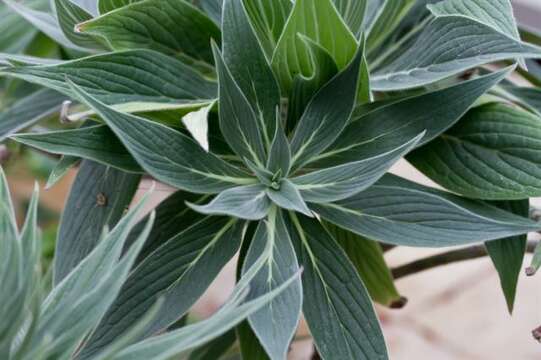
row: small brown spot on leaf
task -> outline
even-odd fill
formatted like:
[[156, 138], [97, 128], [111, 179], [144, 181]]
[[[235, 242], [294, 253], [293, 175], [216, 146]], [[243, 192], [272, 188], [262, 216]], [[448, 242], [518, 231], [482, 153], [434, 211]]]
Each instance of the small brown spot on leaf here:
[[105, 194], [101, 192], [97, 194], [96, 200], [96, 204], [101, 207], [103, 207], [107, 205], [107, 198]]

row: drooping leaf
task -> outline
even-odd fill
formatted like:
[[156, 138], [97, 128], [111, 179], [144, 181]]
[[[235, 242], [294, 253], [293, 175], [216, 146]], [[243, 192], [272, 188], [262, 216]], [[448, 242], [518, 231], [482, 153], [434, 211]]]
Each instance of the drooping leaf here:
[[12, 134], [20, 130], [30, 126], [43, 119], [59, 111], [61, 103], [67, 98], [55, 91], [45, 90], [39, 90], [17, 101], [7, 108], [0, 112], [0, 142]]
[[[256, 37], [254, 30], [250, 23], [242, 1], [236, 0], [225, 0], [224, 4], [222, 28], [223, 36], [223, 57], [232, 77], [250, 105], [257, 119], [264, 143], [268, 150], [276, 128], [276, 110], [280, 105], [280, 90], [271, 68], [266, 59], [262, 48]], [[278, 0], [271, 3], [281, 2]]]
[[476, 200], [468, 200], [446, 192], [426, 187], [392, 175], [385, 175], [380, 181], [368, 189], [348, 199], [329, 204], [310, 204], [311, 209], [317, 213], [325, 220], [365, 237], [379, 241], [396, 245], [432, 248], [470, 244], [524, 234], [540, 228], [541, 224], [505, 211], [486, 203]]
[[88, 127], [83, 127], [71, 130], [62, 130], [39, 133], [24, 133], [11, 136], [13, 140], [49, 153], [79, 157], [90, 160], [128, 172], [137, 173], [143, 172], [141, 168], [132, 156], [109, 128], [105, 125], [96, 125]]
[[140, 176], [126, 173], [89, 161], [83, 161], [69, 195], [60, 224], [56, 243], [54, 267], [54, 281], [56, 285], [83, 259], [91, 252], [96, 245], [105, 226], [113, 227], [117, 223], [127, 207], [130, 203], [139, 183]]
[[82, 34], [75, 30], [75, 26], [79, 23], [92, 19], [92, 15], [70, 0], [54, 0], [55, 8], [58, 21], [60, 27], [65, 36], [73, 43], [84, 48], [95, 49], [104, 49], [103, 45], [93, 37], [87, 34]]
[[377, 242], [365, 238], [329, 223], [324, 223], [325, 227], [347, 255], [357, 271], [363, 283], [366, 287], [370, 295], [371, 299], [385, 306], [393, 307], [398, 305], [402, 305], [404, 300], [400, 295], [394, 284], [394, 280], [390, 270], [385, 261], [381, 247]]
[[[509, 312], [513, 312], [514, 305], [519, 275], [522, 269], [522, 265], [526, 249], [527, 235], [521, 235], [519, 236], [511, 237], [488, 242], [486, 244], [487, 251], [498, 273], [500, 279], [500, 283], [504, 294]], [[523, 200], [521, 201], [508, 201], [495, 203], [496, 205], [506, 210], [526, 218], [529, 214], [529, 200]]]
[[407, 141], [391, 151], [374, 157], [348, 163], [312, 172], [292, 179], [293, 182], [300, 192], [302, 197], [305, 201], [321, 203], [332, 202], [348, 198], [353, 195], [369, 187], [388, 171], [394, 164], [415, 147], [424, 135], [424, 132], [410, 139], [405, 138]]
[[[266, 242], [271, 242], [272, 252], [268, 261], [252, 280], [249, 298], [256, 298], [277, 288], [292, 276], [299, 271], [296, 256], [281, 212], [274, 206], [266, 221], [260, 221], [254, 236], [244, 262], [243, 273], [252, 266], [268, 244]], [[295, 333], [299, 321], [302, 303], [302, 293], [300, 279], [266, 306], [248, 318], [251, 326], [265, 350], [271, 359], [285, 359], [291, 341]]]
[[472, 109], [458, 124], [432, 142], [412, 153], [408, 159], [421, 171], [442, 186], [454, 192], [473, 198], [495, 200], [504, 200], [523, 199], [541, 195], [541, 117], [501, 103], [493, 103]]
[[210, 44], [211, 38], [219, 43], [221, 37], [219, 27], [196, 7], [183, 0], [146, 0], [133, 3], [114, 11], [82, 23], [77, 26], [78, 31], [99, 36], [105, 39], [108, 44], [115, 50], [139, 49], [146, 48], [173, 55], [185, 55], [194, 61], [203, 61], [211, 64], [213, 59]]
[[66, 81], [67, 78], [101, 101], [110, 104], [119, 104], [137, 102], [169, 103], [182, 104], [197, 102], [216, 98], [216, 84], [205, 79], [199, 74], [183, 63], [172, 58], [150, 50], [133, 50], [92, 56], [55, 65], [25, 66], [18, 66], [0, 69], [1, 74], [18, 78], [59, 91], [69, 96], [74, 95]]
[[492, 27], [469, 17], [461, 16], [438, 16], [427, 25], [415, 43], [396, 59], [389, 64], [376, 71], [371, 78], [373, 90], [386, 91], [405, 89], [421, 86], [455, 75], [474, 67], [496, 61], [519, 58], [534, 58], [541, 57], [541, 51], [539, 47], [523, 43], [496, 30]]
[[159, 297], [164, 298], [164, 303], [156, 316], [140, 336], [144, 338], [162, 331], [182, 316], [204, 292], [222, 268], [237, 251], [242, 238], [243, 224], [233, 220], [221, 217], [210, 217], [202, 220], [171, 238], [147, 256], [131, 273], [121, 290], [119, 295], [82, 351], [80, 358], [87, 359], [128, 330], [138, 318], [142, 316]]
[[86, 104], [97, 112], [118, 137], [140, 165], [144, 169], [159, 180], [177, 188], [199, 193], [216, 193], [235, 186], [249, 184], [253, 182], [245, 173], [204, 150], [192, 139], [172, 129], [160, 124], [128, 114], [121, 113], [114, 110], [97, 100], [72, 83], [72, 91]]
[[388, 359], [387, 351], [378, 320], [368, 293], [356, 270], [349, 260], [344, 252], [323, 226], [315, 219], [292, 216], [290, 227], [290, 232], [300, 264], [304, 269], [302, 280], [304, 294], [303, 311], [318, 351], [323, 359]]
[[291, 142], [292, 164], [293, 169], [298, 169], [324, 150], [335, 141], [346, 125], [352, 113], [357, 96], [357, 89], [360, 67], [362, 59], [362, 51], [359, 51], [348, 67], [337, 75], [318, 92], [309, 103], [297, 126]]
[[320, 0], [317, 4], [311, 0], [299, 0], [295, 3], [273, 55], [272, 66], [279, 79], [284, 94], [289, 94], [296, 74], [302, 74], [308, 76], [313, 73], [309, 51], [297, 34], [302, 34], [315, 42], [328, 51], [340, 70], [345, 68], [354, 56], [357, 49], [357, 43], [355, 38], [341, 18], [331, 0]]
[[266, 196], [265, 186], [261, 184], [256, 184], [231, 188], [219, 193], [208, 205], [201, 205], [189, 204], [191, 208], [200, 213], [214, 215], [227, 215], [243, 219], [252, 220], [258, 220], [264, 218], [267, 214], [271, 205], [270, 199]]
[[510, 68], [503, 70], [441, 89], [432, 91], [418, 95], [387, 102], [368, 104], [357, 108], [350, 122], [341, 135], [332, 145], [309, 165], [316, 168], [333, 166], [374, 156], [393, 149], [404, 143], [404, 139], [411, 138], [423, 131], [427, 132], [418, 145], [426, 144], [456, 123], [475, 102], [478, 98], [509, 74]]

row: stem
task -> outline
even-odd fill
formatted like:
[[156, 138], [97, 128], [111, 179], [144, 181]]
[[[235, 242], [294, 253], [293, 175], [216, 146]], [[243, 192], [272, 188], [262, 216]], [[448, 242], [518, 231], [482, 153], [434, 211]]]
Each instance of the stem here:
[[[420, 259], [392, 269], [392, 273], [395, 280], [430, 269], [441, 266], [462, 261], [470, 260], [484, 257], [488, 255], [485, 245], [476, 245], [470, 247], [454, 250]], [[534, 251], [536, 244], [537, 243], [533, 241], [528, 242], [526, 251], [530, 253]]]

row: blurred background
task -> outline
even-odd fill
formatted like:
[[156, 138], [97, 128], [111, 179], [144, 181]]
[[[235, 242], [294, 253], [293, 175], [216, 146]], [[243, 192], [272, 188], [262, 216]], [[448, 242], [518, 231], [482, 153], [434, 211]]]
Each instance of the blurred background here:
[[[514, 313], [509, 315], [500, 287], [498, 277], [489, 259], [485, 258], [448, 265], [397, 280], [397, 286], [401, 294], [410, 300], [403, 309], [394, 310], [377, 307], [389, 347], [391, 359], [403, 360], [420, 359], [454, 360], [485, 359], [505, 360], [510, 359], [541, 359], [541, 345], [532, 338], [530, 331], [541, 324], [541, 277], [526, 277], [523, 272], [520, 277]], [[35, 180], [39, 181], [41, 190], [40, 219], [43, 235], [43, 258], [46, 267], [50, 263], [54, 250], [54, 243], [60, 214], [77, 170], [72, 170], [62, 180], [49, 190], [43, 191], [44, 184], [57, 159], [52, 158], [47, 155], [24, 149], [7, 150], [4, 145], [0, 145], [0, 163], [5, 168], [20, 220], [26, 207]], [[195, 307], [195, 316], [206, 317], [216, 310], [228, 296], [233, 285], [235, 263], [230, 263]], [[520, 21], [532, 27], [541, 29], [541, 0], [514, 0], [516, 15]], [[394, 267], [422, 257], [445, 251], [446, 249], [431, 250], [412, 248], [398, 248], [385, 253], [390, 265]], [[304, 340], [295, 343], [290, 358], [297, 360], [311, 359], [313, 347], [305, 326], [301, 325], [298, 336]], [[434, 185], [405, 162], [401, 162], [391, 171], [415, 181]], [[153, 200], [154, 206], [170, 194], [171, 189], [158, 183]], [[150, 182], [143, 179], [138, 195], [150, 188]], [[533, 205], [541, 206], [541, 201], [534, 201]], [[531, 261], [528, 254], [524, 267]]]

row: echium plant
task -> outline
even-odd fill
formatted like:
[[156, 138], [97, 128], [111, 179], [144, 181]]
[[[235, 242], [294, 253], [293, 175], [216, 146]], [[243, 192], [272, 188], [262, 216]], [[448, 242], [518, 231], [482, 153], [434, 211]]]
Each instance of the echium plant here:
[[[517, 281], [526, 248], [526, 233], [541, 230], [540, 224], [528, 218], [528, 198], [541, 195], [541, 90], [541, 67], [530, 59], [541, 58], [541, 47], [521, 41], [521, 35], [539, 46], [541, 37], [517, 26], [509, 0], [208, 0], [98, 0], [66, 0], [17, 2], [4, 0], [3, 13], [15, 12], [39, 30], [19, 25], [21, 18], [10, 18], [17, 39], [8, 38], [1, 57], [6, 108], [0, 116], [0, 136], [62, 157], [53, 171], [49, 186], [83, 158], [60, 225], [54, 267], [54, 286], [59, 286], [101, 246], [97, 241], [104, 225], [115, 226], [144, 174], [178, 190], [157, 207], [154, 225], [113, 300], [73, 350], [77, 359], [97, 359], [105, 351], [127, 343], [126, 359], [134, 348], [149, 358], [160, 358], [152, 344], [184, 351], [178, 343], [180, 321], [229, 260], [239, 253], [237, 276], [241, 293], [218, 313], [216, 339], [191, 358], [219, 359], [238, 339], [243, 359], [285, 359], [303, 313], [321, 359], [387, 359], [387, 351], [372, 301], [388, 306], [403, 305], [379, 243], [402, 246], [441, 247], [483, 243], [498, 272], [510, 312], [513, 307]], [[403, 157], [444, 189], [427, 187], [386, 172]], [[57, 113], [62, 102], [60, 118], [70, 129], [55, 130], [49, 122], [22, 135], [15, 133]], [[132, 229], [126, 239], [124, 259], [128, 259], [145, 228], [146, 218]], [[38, 31], [58, 42], [36, 50]], [[532, 274], [541, 263], [541, 250], [530, 267]], [[530, 87], [520, 87], [507, 78], [529, 81]], [[211, 338], [190, 338], [192, 348]], [[245, 316], [248, 321], [225, 333]], [[224, 316], [233, 308], [235, 322]]]

